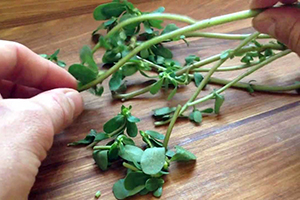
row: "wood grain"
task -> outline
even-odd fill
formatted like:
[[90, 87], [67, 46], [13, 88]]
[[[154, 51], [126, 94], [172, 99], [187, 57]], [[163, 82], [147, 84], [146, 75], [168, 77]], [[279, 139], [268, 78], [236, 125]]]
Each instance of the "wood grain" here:
[[[300, 99], [298, 95], [292, 94], [274, 94], [256, 93], [250, 96], [247, 92], [230, 89], [224, 93], [226, 100], [220, 115], [205, 118], [201, 126], [196, 126], [187, 121], [179, 121], [176, 125], [170, 141], [171, 146], [179, 144], [196, 154], [197, 162], [192, 165], [172, 165], [170, 175], [166, 176], [162, 199], [266, 199], [270, 200], [281, 199], [300, 199], [300, 124]], [[92, 199], [96, 190], [101, 190], [103, 199], [114, 199], [112, 192], [112, 186], [116, 181], [124, 176], [125, 172], [120, 163], [115, 163], [109, 171], [103, 173], [95, 166], [91, 155], [91, 151], [84, 148], [67, 148], [65, 144], [82, 138], [92, 128], [101, 131], [104, 123], [119, 111], [121, 102], [112, 100], [105, 81], [105, 93], [100, 99], [85, 92], [81, 93], [85, 101], [85, 111], [71, 126], [56, 136], [53, 146], [41, 167], [34, 186], [29, 197], [31, 200], [59, 199], [73, 200]], [[62, 49], [60, 58], [71, 64], [79, 61], [78, 51], [84, 44], [91, 44], [90, 33], [100, 24], [92, 19], [92, 11], [99, 3], [108, 1], [84, 0], [77, 1], [65, 0], [47, 0], [43, 1], [33, 0], [20, 1], [16, 0], [1, 0], [0, 5], [0, 39], [17, 41], [29, 47], [37, 53], [52, 53], [58, 48]], [[179, 0], [145, 1], [135, 0], [134, 2], [142, 11], [150, 11], [155, 9], [159, 6], [165, 6], [167, 12], [189, 15], [197, 20], [248, 9], [246, 1], [232, 0], [228, 1], [214, 0]], [[133, 106], [133, 114], [142, 119], [138, 126], [142, 130], [154, 128], [151, 113], [152, 109], [168, 105], [184, 104], [195, 89], [192, 85], [181, 89], [172, 101], [166, 102], [166, 94], [162, 93], [155, 96], [147, 94], [123, 104]], [[300, 80], [299, 58], [293, 54], [266, 67], [249, 77], [245, 81], [255, 80], [263, 84], [286, 85]], [[180, 42], [171, 44], [177, 59], [183, 62], [186, 55], [195, 54], [203, 58], [233, 47], [239, 43], [232, 41], [193, 38], [189, 48]], [[253, 31], [250, 20], [244, 20], [237, 23], [210, 28], [209, 31], [222, 32], [249, 33]], [[215, 76], [231, 79], [242, 72], [219, 73]], [[139, 76], [129, 80], [129, 84], [139, 84], [143, 81]], [[208, 94], [212, 89], [220, 86], [210, 85], [202, 95]], [[149, 195], [145, 197], [138, 196], [130, 199], [155, 199]], [[204, 108], [211, 106], [213, 102], [209, 102], [200, 106]], [[158, 131], [165, 132], [167, 127], [158, 127]], [[101, 61], [101, 52], [98, 52], [96, 60]]]

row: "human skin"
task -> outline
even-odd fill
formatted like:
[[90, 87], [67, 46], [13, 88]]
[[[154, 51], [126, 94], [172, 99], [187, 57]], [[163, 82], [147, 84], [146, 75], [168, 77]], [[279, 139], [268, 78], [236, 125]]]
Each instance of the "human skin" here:
[[[272, 8], [268, 9], [253, 19], [253, 24], [254, 28], [260, 32], [268, 34], [277, 39], [288, 46], [288, 47], [299, 55], [300, 55], [300, 8], [283, 7], [285, 8]], [[254, 9], [257, 8], [265, 8], [270, 7], [274, 5], [279, 2], [286, 4], [289, 4], [297, 2], [297, 0], [284, 0], [280, 1], [276, 0], [251, 0], [250, 3], [250, 8]]]
[[0, 199], [11, 200], [27, 199], [31, 188], [33, 185], [41, 162], [45, 157], [53, 142], [53, 136], [71, 123], [83, 111], [83, 103], [80, 94], [75, 90], [77, 86], [76, 81], [68, 72], [34, 53], [24, 46], [17, 43], [0, 40], [0, 94], [0, 117], [1, 121], [0, 126]]

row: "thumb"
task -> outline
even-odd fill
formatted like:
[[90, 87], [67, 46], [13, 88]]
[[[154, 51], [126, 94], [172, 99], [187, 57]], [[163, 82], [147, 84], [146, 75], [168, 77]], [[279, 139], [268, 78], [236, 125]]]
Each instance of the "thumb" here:
[[287, 45], [290, 49], [294, 51], [300, 56], [300, 9], [288, 7], [283, 8], [271, 8], [260, 14], [253, 20], [253, 24], [254, 28], [260, 32], [268, 34], [277, 39], [281, 42]]
[[45, 157], [52, 144], [54, 134], [57, 133], [72, 122], [74, 118], [80, 114], [83, 108], [81, 96], [77, 91], [70, 89], [54, 89], [40, 94], [30, 99], [10, 99], [0, 100], [0, 116], [1, 120], [0, 127], [0, 152], [1, 156], [0, 161], [0, 199], [27, 199], [30, 190], [33, 185], [41, 162]]

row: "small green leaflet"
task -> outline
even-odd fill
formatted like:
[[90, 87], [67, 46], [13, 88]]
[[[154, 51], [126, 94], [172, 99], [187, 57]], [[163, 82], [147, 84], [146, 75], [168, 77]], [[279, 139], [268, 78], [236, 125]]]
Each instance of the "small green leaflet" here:
[[154, 191], [161, 187], [162, 187], [163, 183], [164, 185], [164, 180], [161, 178], [156, 178], [152, 177], [154, 178], [150, 178], [146, 181], [145, 188], [149, 191]]
[[87, 136], [83, 139], [76, 142], [70, 143], [67, 145], [70, 146], [83, 145], [87, 145], [92, 143], [94, 140], [97, 133], [94, 129], [91, 129], [91, 130]]
[[112, 17], [119, 17], [126, 9], [126, 8], [125, 4], [120, 3], [116, 2], [110, 2], [112, 3], [108, 3], [100, 5], [95, 9], [93, 15], [95, 20], [104, 20], [109, 19]]
[[101, 97], [104, 91], [104, 87], [103, 86], [98, 84], [99, 85], [97, 85], [93, 87], [88, 90], [91, 94]]
[[124, 184], [124, 180], [126, 179], [121, 179], [115, 183], [113, 187], [113, 191], [114, 195], [117, 199], [124, 199], [130, 196], [132, 196], [138, 193], [144, 189], [146, 187], [144, 186], [139, 186], [135, 188], [132, 190], [126, 190]]
[[125, 178], [124, 183], [124, 185], [126, 190], [132, 190], [137, 187], [142, 185], [143, 186], [144, 186], [146, 182], [149, 178], [150, 176], [145, 174], [142, 172], [129, 172]]
[[177, 87], [175, 87], [171, 92], [168, 97], [167, 100], [171, 100], [173, 98], [177, 91]]
[[142, 169], [145, 174], [153, 175], [159, 173], [164, 165], [165, 161], [165, 150], [163, 147], [157, 148], [158, 147], [154, 147], [152, 148], [147, 148], [144, 152], [141, 159], [141, 165]]
[[132, 122], [127, 122], [127, 134], [131, 137], [136, 137], [138, 133], [138, 131], [136, 123]]
[[80, 57], [82, 64], [85, 64], [86, 63], [90, 69], [96, 73], [98, 73], [98, 67], [93, 58], [92, 50], [87, 46], [85, 44], [85, 47], [84, 45], [80, 51]]
[[124, 65], [122, 68], [122, 74], [125, 76], [131, 76], [137, 72], [138, 70], [138, 65], [136, 64], [126, 64], [128, 65]]
[[161, 88], [163, 83], [163, 79], [161, 79], [157, 81], [150, 89], [150, 93], [153, 95], [157, 93], [158, 93]]
[[202, 121], [202, 114], [199, 110], [195, 110], [190, 114], [189, 118], [190, 120], [195, 122], [196, 123], [201, 123]]
[[163, 189], [162, 187], [158, 188], [153, 194], [154, 196], [158, 198], [161, 197]]
[[189, 56], [185, 58], [186, 65], [190, 65], [194, 63], [196, 60], [196, 62], [200, 61], [200, 58], [198, 56], [194, 55], [189, 55]]
[[119, 156], [123, 158], [123, 159], [128, 161], [130, 162], [137, 161], [135, 162], [139, 162], [141, 161], [142, 153], [143, 155], [143, 150], [141, 148], [131, 145], [125, 145], [124, 150], [123, 152], [119, 152]]
[[159, 8], [152, 12], [153, 13], [162, 13], [166, 10], [165, 9], [164, 7], [159, 7]]
[[196, 156], [194, 154], [187, 150], [182, 147], [178, 146], [175, 146], [176, 150], [176, 152], [174, 156], [169, 160], [172, 161], [180, 161], [184, 162], [196, 160]]
[[97, 191], [95, 194], [95, 198], [97, 199], [100, 198], [101, 194], [101, 191]]
[[218, 113], [219, 115], [220, 109], [222, 105], [225, 100], [224, 96], [219, 94], [215, 92], [215, 104], [214, 111], [217, 115]]
[[111, 119], [107, 122], [104, 124], [103, 129], [106, 133], [110, 133], [120, 128], [120, 127], [124, 125], [125, 121], [125, 117], [122, 115], [117, 115], [117, 116]]
[[194, 73], [194, 78], [195, 86], [198, 87], [204, 78], [202, 75], [203, 74], [198, 73]]
[[154, 114], [154, 116], [161, 116], [173, 113], [176, 109], [176, 107], [164, 107], [162, 108], [161, 108], [153, 110]]
[[115, 91], [115, 90], [119, 89], [122, 83], [122, 77], [123, 79], [122, 73], [123, 72], [119, 70], [113, 74], [112, 77], [109, 82], [109, 87], [111, 91]]
[[97, 165], [100, 169], [104, 171], [107, 170], [108, 164], [108, 150], [102, 150], [104, 151], [98, 150], [97, 150], [93, 152], [93, 158], [95, 161]]
[[173, 54], [170, 50], [166, 48], [161, 45], [155, 45], [151, 47], [151, 49], [152, 51], [155, 55], [165, 57], [163, 58], [169, 59], [173, 58]]
[[136, 117], [135, 117], [130, 114], [130, 115], [127, 116], [127, 120], [130, 122], [135, 123], [140, 122], [140, 119]]
[[161, 35], [169, 33], [178, 29], [179, 29], [175, 24], [171, 23], [172, 24], [168, 24], [161, 33]]
[[70, 74], [71, 74], [79, 81], [83, 84], [86, 84], [96, 79], [97, 75], [94, 71], [80, 64], [74, 64], [70, 66], [68, 70]]
[[157, 132], [156, 131], [146, 130], [145, 133], [150, 136], [156, 139], [160, 140], [164, 140], [165, 136], [164, 135]]
[[109, 160], [112, 161], [117, 159], [119, 155], [118, 156], [119, 150], [119, 144], [117, 141], [112, 144], [108, 153]]

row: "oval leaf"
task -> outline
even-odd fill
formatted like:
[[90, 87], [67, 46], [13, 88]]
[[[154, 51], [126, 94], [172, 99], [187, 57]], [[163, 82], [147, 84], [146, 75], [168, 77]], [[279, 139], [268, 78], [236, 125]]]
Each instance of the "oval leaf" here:
[[117, 116], [111, 119], [107, 122], [104, 124], [103, 129], [105, 132], [106, 133], [110, 133], [120, 128], [120, 127], [124, 125], [125, 121], [125, 119], [123, 115], [117, 115]]
[[126, 9], [126, 6], [123, 4], [116, 2], [111, 2], [113, 3], [108, 3], [100, 5], [94, 10], [93, 15], [95, 20], [104, 20], [109, 19], [112, 17], [117, 17], [121, 15]]
[[145, 188], [149, 191], [154, 191], [156, 190], [164, 184], [164, 180], [160, 178], [151, 178], [147, 180], [146, 183]]
[[80, 64], [74, 64], [70, 66], [68, 70], [70, 74], [71, 74], [79, 81], [83, 84], [86, 84], [96, 79], [97, 75], [94, 71]]
[[157, 93], [158, 93], [158, 92], [161, 88], [163, 83], [163, 79], [161, 79], [155, 83], [150, 89], [150, 93], [153, 95]]
[[141, 172], [129, 172], [125, 178], [124, 183], [125, 189], [129, 190], [133, 190], [135, 188], [139, 186], [144, 186], [146, 182], [149, 178], [149, 175], [147, 175]]
[[138, 133], [138, 129], [137, 128], [136, 123], [128, 122], [127, 125], [127, 134], [131, 137], [136, 137]]
[[119, 156], [128, 161], [132, 162], [134, 161], [139, 162], [141, 161], [142, 153], [143, 155], [143, 150], [141, 148], [131, 145], [125, 145], [124, 150], [121, 152], [119, 152]]
[[93, 158], [95, 161], [98, 167], [102, 170], [106, 170], [108, 166], [108, 150], [102, 150], [104, 151], [98, 150], [97, 150], [93, 152]]
[[148, 135], [149, 135], [154, 138], [160, 140], [164, 140], [165, 136], [164, 135], [157, 132], [155, 131], [147, 130], [144, 132]]
[[153, 175], [156, 174], [161, 171], [162, 167], [164, 166], [165, 160], [165, 150], [163, 147], [159, 148], [153, 147], [155, 148], [149, 148], [145, 150], [142, 156], [141, 161], [141, 165], [142, 169], [145, 174]]
[[187, 150], [179, 146], [175, 146], [176, 150], [176, 152], [174, 156], [169, 160], [172, 161], [181, 161], [185, 162], [189, 161], [196, 160], [196, 156], [194, 154]]

